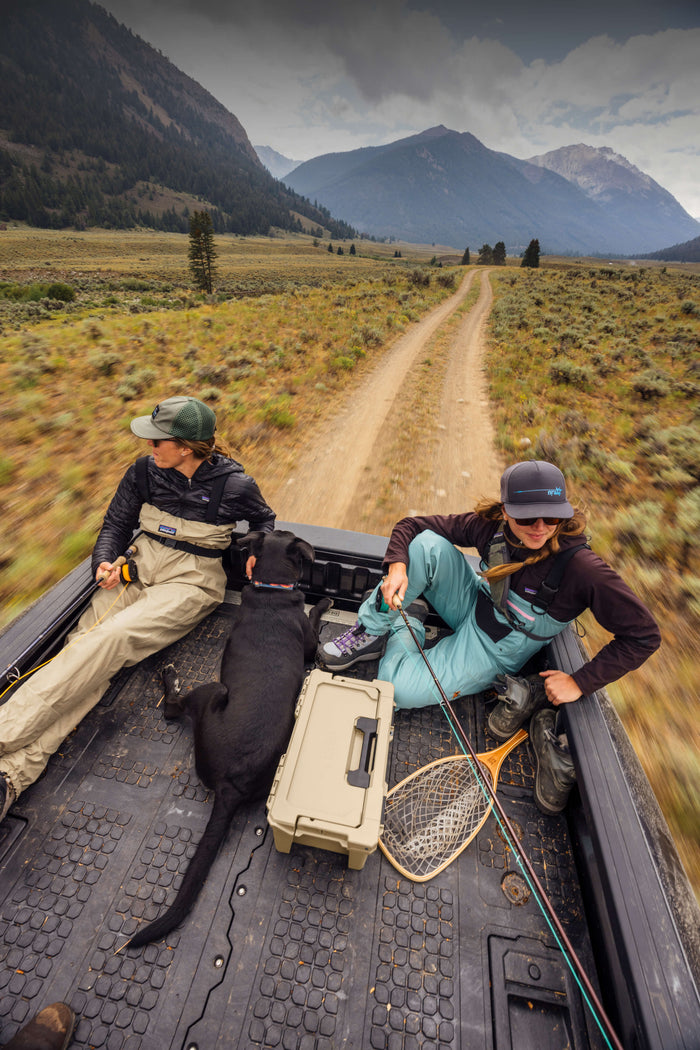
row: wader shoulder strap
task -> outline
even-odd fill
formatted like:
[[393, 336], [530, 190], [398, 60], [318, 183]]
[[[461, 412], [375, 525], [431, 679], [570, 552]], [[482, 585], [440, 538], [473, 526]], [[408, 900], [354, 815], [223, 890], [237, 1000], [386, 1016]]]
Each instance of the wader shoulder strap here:
[[211, 490], [206, 512], [204, 521], [208, 524], [216, 524], [219, 508], [225, 486], [228, 479], [229, 474], [220, 474], [214, 478], [211, 486]]
[[138, 458], [135, 462], [136, 480], [137, 487], [142, 503], [150, 503], [150, 488], [148, 476], [148, 463], [150, 456], [146, 455]]
[[[500, 531], [495, 533], [490, 542], [486, 561], [489, 569], [505, 564], [512, 560], [509, 555], [504, 534]], [[489, 581], [491, 598], [495, 606], [503, 611], [505, 607], [509, 590], [509, 576], [500, 579]]]
[[[532, 606], [542, 613], [546, 613], [557, 593], [567, 565], [573, 555], [583, 548], [588, 547], [588, 543], [581, 543], [555, 555], [548, 573], [531, 602]], [[506, 619], [511, 629], [516, 630], [536, 640], [548, 641], [548, 638], [537, 635], [530, 631], [514, 617], [507, 604], [509, 589], [509, 577], [490, 582], [490, 597], [493, 604]], [[489, 568], [506, 563], [509, 559], [505, 538], [502, 532], [496, 532], [493, 537], [487, 553], [487, 563]]]
[[580, 550], [588, 547], [588, 543], [582, 543], [560, 552], [555, 556], [552, 566], [547, 576], [541, 583], [537, 593], [531, 604], [539, 610], [546, 612], [554, 599], [557, 593], [567, 565], [571, 558]]

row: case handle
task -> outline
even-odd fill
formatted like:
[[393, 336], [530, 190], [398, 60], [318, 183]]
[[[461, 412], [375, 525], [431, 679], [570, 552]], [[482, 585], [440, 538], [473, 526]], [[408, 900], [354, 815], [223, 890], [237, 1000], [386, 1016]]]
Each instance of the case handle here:
[[347, 781], [350, 785], [367, 789], [370, 784], [370, 766], [373, 753], [372, 746], [377, 737], [378, 720], [360, 716], [355, 723], [355, 728], [363, 734], [362, 748], [358, 768], [347, 773]]

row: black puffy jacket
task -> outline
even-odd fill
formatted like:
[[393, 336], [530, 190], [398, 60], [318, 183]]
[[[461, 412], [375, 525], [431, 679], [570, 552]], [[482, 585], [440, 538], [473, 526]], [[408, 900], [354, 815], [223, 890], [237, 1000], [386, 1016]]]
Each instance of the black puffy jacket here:
[[[264, 500], [254, 479], [245, 473], [241, 464], [216, 452], [210, 460], [202, 463], [191, 479], [176, 469], [164, 469], [157, 467], [152, 457], [148, 458], [148, 483], [150, 491], [150, 503], [160, 510], [191, 521], [205, 521], [209, 496], [214, 479], [224, 473], [228, 475], [219, 506], [216, 524], [229, 524], [247, 520], [250, 530], [268, 532], [274, 529], [275, 514]], [[124, 475], [108, 508], [92, 554], [93, 572], [104, 562], [111, 563], [125, 551], [138, 524], [142, 501], [137, 481], [136, 468], [133, 463]]]

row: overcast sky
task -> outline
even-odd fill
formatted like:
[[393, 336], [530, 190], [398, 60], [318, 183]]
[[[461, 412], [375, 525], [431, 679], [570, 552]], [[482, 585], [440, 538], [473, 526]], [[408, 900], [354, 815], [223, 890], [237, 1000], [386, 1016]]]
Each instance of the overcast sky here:
[[695, 0], [482, 0], [334, 0], [104, 0], [103, 6], [213, 94], [241, 121], [253, 145], [266, 145], [299, 162], [321, 154], [387, 143], [439, 124], [460, 132], [469, 131], [490, 148], [525, 158], [573, 143], [611, 147], [670, 191], [691, 214], [700, 219], [700, 4]]

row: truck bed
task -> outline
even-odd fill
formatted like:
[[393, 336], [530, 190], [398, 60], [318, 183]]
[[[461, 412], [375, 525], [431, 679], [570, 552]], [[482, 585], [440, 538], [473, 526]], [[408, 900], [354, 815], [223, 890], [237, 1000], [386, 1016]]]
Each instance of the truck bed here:
[[[428, 883], [413, 883], [399, 875], [378, 849], [360, 870], [350, 870], [343, 854], [294, 844], [289, 855], [276, 851], [263, 802], [241, 807], [190, 917], [168, 938], [135, 951], [123, 947], [139, 925], [155, 918], [172, 899], [210, 813], [212, 798], [194, 771], [190, 722], [170, 723], [163, 718], [161, 672], [166, 662], [176, 664], [185, 688], [214, 679], [237, 594], [233, 587], [226, 602], [183, 640], [117, 676], [106, 695], [66, 741], [38, 782], [22, 795], [0, 827], [0, 1039], [3, 1043], [43, 1006], [60, 999], [70, 1003], [79, 1018], [72, 1046], [128, 1050], [282, 1047], [286, 1050], [396, 1050], [600, 1048], [606, 1044], [493, 815], [459, 858]], [[527, 740], [507, 757], [499, 777], [499, 797], [589, 977], [600, 993], [599, 941], [577, 865], [582, 845], [566, 816], [544, 817], [533, 803], [533, 764]], [[390, 786], [428, 762], [459, 751], [439, 706], [396, 712], [387, 779]], [[360, 593], [378, 574], [377, 558], [358, 561], [350, 585], [334, 563], [306, 582], [309, 601], [334, 589], [337, 601], [324, 626], [324, 637], [353, 622]], [[493, 693], [458, 699], [454, 709], [477, 752], [498, 746], [485, 727]], [[363, 664], [361, 677], [376, 677], [376, 664]]]

